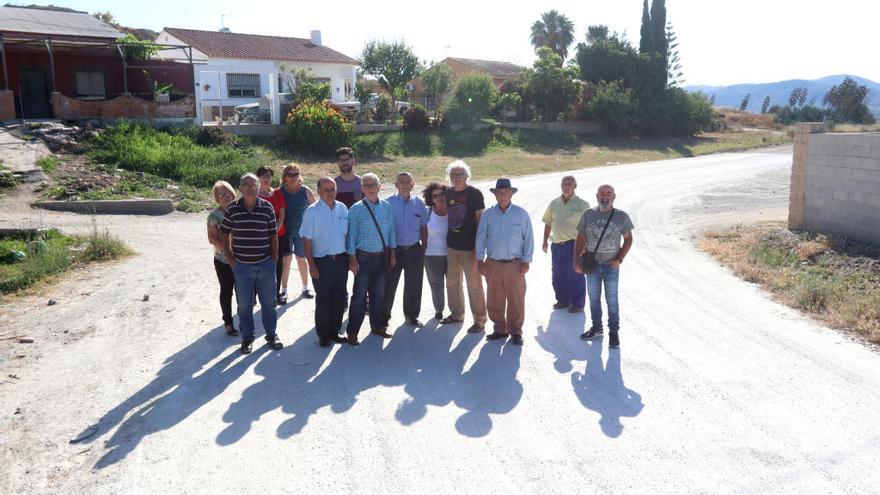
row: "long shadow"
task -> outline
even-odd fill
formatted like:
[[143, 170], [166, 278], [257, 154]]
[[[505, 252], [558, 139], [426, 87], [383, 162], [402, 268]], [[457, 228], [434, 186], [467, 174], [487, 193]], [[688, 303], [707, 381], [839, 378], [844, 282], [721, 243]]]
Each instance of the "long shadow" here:
[[[108, 450], [94, 466], [99, 469], [109, 466], [124, 459], [148, 435], [174, 426], [218, 395], [261, 355], [261, 346], [252, 354], [237, 362], [239, 338], [226, 336], [221, 325], [212, 329], [187, 346], [165, 360], [163, 366], [152, 381], [105, 414], [94, 424], [86, 428], [79, 436], [87, 436], [93, 429], [98, 431], [81, 443], [93, 443], [119, 425], [115, 432], [104, 444]], [[206, 370], [202, 371], [204, 366], [225, 352], [229, 354]], [[254, 315], [260, 332], [259, 311]]]
[[624, 384], [620, 367], [620, 351], [616, 349], [610, 349], [604, 368], [601, 357], [604, 338], [586, 342], [588, 350], [587, 365], [584, 373], [576, 372], [571, 374], [571, 380], [574, 391], [583, 406], [600, 414], [599, 424], [602, 431], [607, 437], [616, 438], [622, 434], [624, 427], [620, 421], [620, 417], [636, 417], [644, 407], [640, 394], [628, 388]]
[[537, 333], [536, 340], [543, 349], [555, 356], [554, 369], [560, 373], [570, 373], [573, 369], [573, 361], [586, 361], [588, 357], [588, 350], [579, 336], [585, 327], [586, 316], [584, 312], [571, 314], [564, 310], [553, 310], [546, 328], [539, 326]]
[[480, 352], [477, 360], [453, 385], [453, 395], [455, 404], [467, 411], [456, 420], [456, 429], [460, 434], [470, 437], [483, 437], [492, 430], [492, 415], [506, 414], [514, 409], [522, 397], [523, 387], [516, 377], [520, 365], [521, 347], [508, 343], [486, 342]]

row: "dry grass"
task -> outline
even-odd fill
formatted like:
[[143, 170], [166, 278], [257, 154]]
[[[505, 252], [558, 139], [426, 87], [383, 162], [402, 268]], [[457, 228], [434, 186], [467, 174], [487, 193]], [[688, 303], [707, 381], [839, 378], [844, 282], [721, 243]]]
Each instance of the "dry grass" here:
[[748, 112], [744, 112], [731, 108], [724, 107], [715, 109], [716, 113], [726, 128], [734, 130], [745, 128], [781, 130], [785, 127], [774, 121], [775, 116], [772, 114], [757, 114]]
[[846, 239], [805, 232], [791, 232], [780, 221], [747, 226], [740, 225], [724, 231], [707, 233], [700, 242], [700, 247], [745, 280], [763, 285], [779, 301], [803, 311], [833, 327], [849, 331], [870, 342], [880, 344], [880, 248], [852, 242]]
[[851, 133], [880, 132], [880, 123], [873, 124], [833, 124], [828, 130], [828, 132], [835, 133]]

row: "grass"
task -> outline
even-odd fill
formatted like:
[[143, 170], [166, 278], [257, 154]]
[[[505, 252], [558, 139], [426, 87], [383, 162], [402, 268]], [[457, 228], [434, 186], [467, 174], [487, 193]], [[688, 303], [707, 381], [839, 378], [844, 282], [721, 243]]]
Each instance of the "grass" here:
[[700, 247], [731, 269], [735, 274], [748, 281], [761, 284], [783, 303], [806, 312], [833, 327], [850, 331], [869, 342], [880, 343], [880, 252], [880, 248], [854, 242], [847, 239], [806, 232], [788, 231], [782, 223], [773, 222], [749, 226], [739, 226], [724, 231], [707, 233], [700, 243]]
[[[8, 294], [27, 288], [48, 277], [62, 273], [75, 266], [91, 262], [97, 262], [115, 259], [131, 254], [131, 250], [120, 240], [112, 236], [106, 231], [99, 232], [94, 223], [91, 232], [86, 235], [66, 235], [57, 230], [51, 230], [34, 234], [28, 233], [0, 238], [0, 294]], [[17, 259], [15, 252], [24, 253], [23, 259]]]
[[4, 167], [1, 159], [0, 162], [0, 189], [11, 188], [15, 187], [17, 183], [17, 179], [10, 169]]
[[42, 169], [45, 174], [51, 174], [57, 168], [60, 163], [60, 159], [52, 155], [47, 155], [37, 160], [36, 164]]

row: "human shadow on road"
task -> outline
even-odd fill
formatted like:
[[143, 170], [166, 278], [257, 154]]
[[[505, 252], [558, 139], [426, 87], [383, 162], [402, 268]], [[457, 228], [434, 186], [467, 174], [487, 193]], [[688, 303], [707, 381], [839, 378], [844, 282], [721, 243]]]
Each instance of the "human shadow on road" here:
[[576, 372], [572, 373], [571, 380], [574, 391], [583, 406], [600, 414], [599, 424], [602, 431], [608, 437], [617, 438], [622, 434], [624, 427], [620, 421], [620, 417], [636, 417], [644, 407], [639, 393], [625, 387], [621, 373], [619, 349], [609, 349], [607, 360], [603, 368], [602, 353], [604, 339], [600, 338], [586, 343], [588, 354], [585, 373]]
[[523, 387], [516, 377], [520, 365], [521, 347], [510, 343], [486, 342], [480, 352], [477, 360], [467, 371], [463, 373], [453, 386], [455, 404], [467, 411], [456, 420], [456, 429], [460, 434], [470, 437], [483, 437], [491, 431], [492, 425], [491, 415], [506, 414], [513, 410], [519, 402], [523, 394]]
[[555, 356], [554, 369], [560, 373], [570, 373], [573, 369], [573, 361], [584, 362], [588, 357], [588, 350], [579, 336], [583, 331], [585, 325], [586, 317], [584, 312], [571, 314], [564, 310], [557, 310], [552, 312], [546, 328], [539, 326], [537, 332], [536, 340], [543, 349]]
[[[84, 436], [94, 428], [99, 432], [81, 442], [92, 443], [119, 425], [115, 432], [105, 443], [105, 448], [109, 450], [96, 463], [95, 468], [100, 469], [119, 462], [135, 449], [142, 439], [149, 435], [175, 426], [201, 407], [219, 395], [267, 350], [261, 344], [263, 332], [260, 322], [260, 310], [255, 315], [257, 341], [254, 352], [238, 361], [240, 338], [226, 336], [222, 326], [215, 327], [184, 348], [167, 358], [155, 378], [148, 384], [102, 416], [97, 423], [85, 429], [80, 435]], [[205, 366], [225, 352], [226, 356], [203, 372]], [[279, 317], [285, 311], [279, 308]]]

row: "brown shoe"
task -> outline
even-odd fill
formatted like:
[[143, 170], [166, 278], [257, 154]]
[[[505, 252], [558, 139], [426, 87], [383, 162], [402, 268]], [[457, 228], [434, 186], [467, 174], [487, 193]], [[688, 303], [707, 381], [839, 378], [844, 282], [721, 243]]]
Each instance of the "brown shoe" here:
[[358, 346], [359, 342], [356, 335], [348, 335], [347, 338], [347, 342], [352, 346]]
[[387, 328], [379, 328], [377, 329], [371, 330], [371, 334], [383, 337], [384, 338], [392, 338], [391, 334], [387, 333]]
[[467, 329], [467, 333], [473, 334], [478, 333], [480, 333], [484, 331], [484, 327], [483, 325], [473, 324], [472, 326]]
[[440, 324], [460, 323], [464, 321], [463, 319], [457, 319], [450, 315], [440, 320]]

